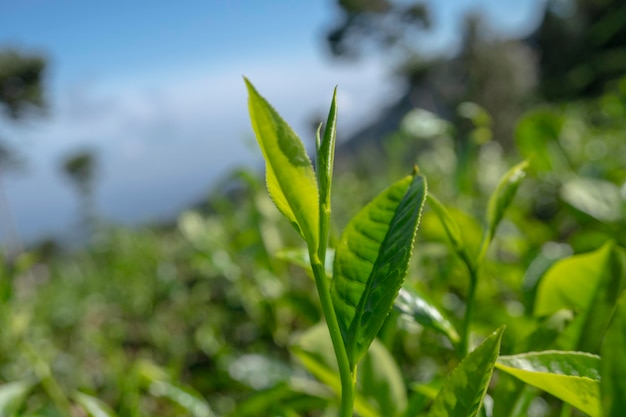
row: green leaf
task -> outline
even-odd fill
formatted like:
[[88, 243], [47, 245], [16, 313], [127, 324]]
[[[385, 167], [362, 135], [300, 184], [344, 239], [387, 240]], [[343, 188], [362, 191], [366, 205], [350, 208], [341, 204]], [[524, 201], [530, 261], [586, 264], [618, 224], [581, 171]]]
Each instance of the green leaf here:
[[298, 409], [309, 411], [322, 409], [328, 406], [328, 402], [332, 395], [326, 387], [314, 380], [301, 378], [292, 378], [288, 381], [280, 382], [272, 387], [264, 390], [256, 391], [242, 402], [238, 402], [236, 409], [227, 415], [230, 417], [251, 417], [277, 415], [286, 415], [289, 406], [293, 403], [297, 403]]
[[244, 78], [249, 93], [249, 110], [252, 126], [266, 162], [266, 180], [269, 193], [277, 207], [293, 224], [310, 247], [317, 247], [319, 240], [319, 229], [318, 189], [315, 175], [311, 162], [301, 141], [289, 126], [271, 106], [256, 90], [250, 82]]
[[137, 365], [138, 371], [149, 391], [153, 396], [165, 398], [185, 409], [192, 417], [214, 417], [214, 414], [206, 400], [198, 393], [190, 387], [184, 386], [181, 384], [170, 382], [167, 373], [163, 369], [148, 361], [140, 361]]
[[337, 108], [336, 100], [337, 88], [335, 88], [333, 94], [331, 105], [324, 132], [323, 140], [319, 141], [319, 130], [318, 133], [318, 143], [316, 155], [317, 168], [316, 172], [320, 191], [320, 202], [330, 210], [330, 201], [331, 187], [334, 159], [334, 154], [336, 138]]
[[[303, 248], [288, 248], [278, 251], [275, 255], [277, 258], [298, 266], [304, 269], [312, 275], [313, 274], [310, 259], [310, 255], [307, 249]], [[327, 277], [332, 277], [333, 269], [333, 264], [335, 253], [334, 249], [327, 249], [325, 259], [325, 269]]]
[[560, 191], [561, 197], [563, 200], [575, 208], [591, 216], [600, 221], [607, 222], [616, 222], [623, 218], [623, 212], [622, 208], [623, 202], [620, 189], [617, 185], [604, 180], [589, 178], [582, 178], [578, 177], [564, 183]]
[[506, 210], [511, 203], [523, 178], [525, 177], [528, 166], [528, 161], [523, 161], [510, 169], [502, 178], [490, 199], [487, 211], [487, 232], [486, 247], [492, 239], [498, 226], [502, 219]]
[[429, 417], [473, 417], [477, 415], [487, 390], [498, 354], [504, 328], [502, 327], [489, 336], [457, 366], [448, 377], [438, 394], [428, 414]]
[[602, 357], [600, 366], [601, 378], [601, 396], [603, 415], [607, 417], [622, 417], [626, 408], [626, 299], [626, 293], [623, 293], [616, 307], [616, 310], [603, 342], [601, 351]]
[[556, 262], [546, 273], [539, 283], [537, 291], [537, 296], [535, 304], [534, 315], [538, 317], [550, 315], [562, 309], [570, 309], [578, 311], [588, 309], [598, 286], [606, 270], [614, 244], [613, 242], [608, 242], [596, 251], [588, 253], [571, 256]]
[[116, 415], [110, 407], [105, 403], [99, 399], [89, 395], [79, 392], [75, 392], [73, 396], [76, 402], [86, 411], [89, 416], [94, 417], [115, 417]]
[[428, 198], [428, 202], [429, 206], [439, 219], [454, 250], [458, 253], [464, 249], [464, 245], [460, 228], [458, 224], [450, 214], [443, 204], [433, 195], [429, 193]]
[[[355, 401], [355, 410], [358, 415], [365, 417], [390, 416], [404, 408], [407, 402], [403, 378], [394, 360], [384, 346], [375, 339], [366, 355], [357, 376], [357, 389]], [[339, 396], [341, 395], [341, 385], [336, 361], [328, 329], [323, 322], [314, 326], [298, 337], [290, 347], [292, 352], [311, 374], [327, 385]]]
[[518, 378], [528, 384], [545, 391], [579, 409], [593, 417], [600, 416], [600, 383], [599, 376], [600, 358], [592, 354], [581, 352], [549, 351], [533, 352], [509, 356], [501, 356], [496, 363], [497, 368]]
[[569, 257], [554, 264], [539, 282], [535, 307], [535, 316], [550, 314], [555, 310], [568, 309], [574, 312], [574, 319], [558, 338], [557, 345], [564, 350], [576, 350], [594, 353], [599, 353], [602, 338], [608, 326], [618, 298], [625, 285], [623, 263], [620, 257], [620, 248], [610, 241], [594, 252]]
[[33, 383], [24, 381], [18, 381], [14, 382], [6, 383], [0, 386], [0, 416], [13, 416], [22, 406], [28, 393], [33, 386]]
[[385, 190], [357, 214], [347, 226], [336, 249], [331, 295], [348, 355], [351, 365], [355, 366], [366, 351], [382, 325], [392, 306], [406, 275], [421, 212], [426, 196], [426, 179], [420, 175], [406, 177]]
[[395, 306], [401, 313], [410, 317], [422, 325], [443, 334], [455, 345], [459, 342], [460, 338], [455, 328], [440, 312], [434, 305], [421, 294], [414, 290], [404, 286], [399, 292], [398, 296], [395, 301]]

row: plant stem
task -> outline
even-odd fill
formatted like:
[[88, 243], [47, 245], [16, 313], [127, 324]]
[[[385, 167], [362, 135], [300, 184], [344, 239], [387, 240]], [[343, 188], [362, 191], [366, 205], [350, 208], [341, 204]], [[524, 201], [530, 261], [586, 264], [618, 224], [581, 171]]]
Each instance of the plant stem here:
[[352, 417], [354, 401], [356, 376], [356, 369], [351, 369], [336, 315], [332, 302], [328, 280], [326, 276], [324, 265], [316, 254], [311, 254], [311, 264], [315, 278], [316, 285], [329, 332], [331, 337], [333, 347], [338, 364], [342, 389], [341, 398], [340, 417]]
[[461, 331], [460, 352], [461, 357], [464, 358], [469, 353], [469, 342], [470, 330], [473, 308], [475, 299], [476, 289], [478, 282], [478, 278], [477, 267], [472, 262], [465, 251], [462, 250], [461, 257], [468, 270], [469, 276], [469, 284], [468, 293], [466, 299], [466, 306], [463, 323]]

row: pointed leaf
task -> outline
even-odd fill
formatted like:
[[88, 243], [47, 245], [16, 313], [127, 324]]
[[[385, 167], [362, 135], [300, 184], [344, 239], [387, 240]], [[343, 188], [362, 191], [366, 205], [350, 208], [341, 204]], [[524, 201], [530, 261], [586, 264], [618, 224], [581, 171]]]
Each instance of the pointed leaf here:
[[17, 381], [0, 385], [0, 416], [13, 416], [22, 406], [28, 393], [33, 385], [31, 382], [21, 381]]
[[354, 366], [366, 351], [382, 325], [392, 306], [406, 275], [421, 212], [426, 196], [426, 179], [420, 175], [406, 177], [385, 190], [355, 216], [345, 229], [336, 250], [331, 295], [350, 362]]
[[523, 161], [510, 169], [502, 178], [490, 199], [487, 212], [487, 223], [488, 227], [487, 244], [491, 241], [499, 224], [503, 217], [506, 210], [511, 203], [516, 193], [518, 188], [526, 174], [526, 170], [528, 167], [528, 161]]
[[444, 205], [433, 195], [429, 193], [428, 198], [428, 202], [429, 206], [439, 219], [452, 246], [452, 247], [457, 253], [464, 249], [464, 245], [460, 229], [458, 224], [450, 214]]
[[584, 310], [589, 308], [597, 288], [601, 281], [607, 269], [614, 243], [608, 242], [596, 251], [572, 256], [556, 262], [546, 273], [538, 285], [534, 314], [539, 317], [550, 315], [562, 309], [570, 309], [578, 311]]
[[149, 386], [149, 390], [152, 395], [165, 398], [177, 404], [184, 409], [189, 412], [192, 417], [214, 417], [214, 414], [205, 399], [198, 393], [189, 387], [186, 387], [179, 384], [173, 383], [166, 381], [158, 380], [152, 382]]
[[603, 415], [609, 417], [622, 417], [626, 408], [626, 359], [625, 355], [626, 351], [626, 293], [623, 293], [617, 306], [611, 323], [604, 339], [601, 352], [602, 354], [601, 365], [601, 396]]
[[422, 325], [443, 334], [454, 344], [458, 343], [460, 339], [458, 333], [454, 327], [440, 312], [430, 301], [416, 291], [410, 288], [404, 287], [399, 292], [398, 296], [395, 301], [395, 308], [405, 315], [409, 316]]
[[269, 193], [277, 207], [291, 222], [310, 246], [317, 247], [319, 229], [318, 189], [314, 171], [311, 162], [301, 141], [289, 126], [271, 106], [256, 90], [246, 78], [245, 80], [249, 96], [249, 111], [253, 129], [265, 159], [267, 184]]
[[320, 192], [320, 202], [330, 208], [331, 183], [334, 163], [334, 154], [336, 138], [337, 108], [336, 98], [337, 96], [337, 88], [335, 88], [333, 94], [331, 105], [325, 127], [323, 138], [319, 143], [317, 150], [317, 173]]
[[110, 407], [105, 403], [99, 399], [89, 395], [79, 392], [75, 392], [73, 396], [77, 403], [86, 411], [89, 416], [94, 417], [115, 417], [116, 415]]
[[495, 367], [514, 376], [528, 384], [543, 390], [579, 409], [593, 417], [600, 416], [600, 387], [599, 374], [600, 358], [592, 354], [581, 352], [550, 351], [532, 352], [509, 356], [500, 356]]
[[498, 354], [504, 328], [501, 327], [482, 342], [475, 350], [468, 354], [452, 372], [448, 377], [428, 413], [428, 417], [473, 417], [477, 415], [487, 390]]

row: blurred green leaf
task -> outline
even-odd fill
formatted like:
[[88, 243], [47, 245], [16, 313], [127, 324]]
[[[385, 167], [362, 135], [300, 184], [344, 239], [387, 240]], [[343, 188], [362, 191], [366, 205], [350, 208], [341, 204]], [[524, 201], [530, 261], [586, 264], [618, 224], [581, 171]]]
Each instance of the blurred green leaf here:
[[6, 383], [0, 386], [0, 416], [5, 416], [9, 417], [12, 416], [21, 408], [25, 401], [28, 393], [34, 385], [32, 382], [20, 381]]
[[616, 222], [623, 218], [623, 201], [619, 187], [612, 183], [604, 180], [588, 178], [575, 178], [563, 184], [560, 193], [563, 200], [575, 208], [591, 216], [600, 221], [609, 222]]
[[75, 392], [73, 396], [77, 403], [81, 405], [88, 415], [92, 417], [115, 417], [116, 415], [110, 407], [105, 403], [99, 399], [89, 395], [79, 392]]
[[178, 383], [170, 382], [167, 373], [157, 365], [147, 361], [141, 361], [137, 363], [138, 373], [143, 379], [151, 395], [158, 397], [165, 398], [178, 405], [187, 411], [194, 417], [214, 417], [214, 413], [205, 399], [193, 389]]
[[[407, 401], [403, 378], [394, 360], [382, 344], [376, 340], [374, 340], [364, 358], [357, 376], [357, 391], [355, 403], [355, 410], [358, 415], [365, 417], [388, 416], [401, 411], [406, 405]], [[336, 362], [329, 333], [324, 323], [320, 323], [311, 328], [297, 338], [290, 349], [307, 370], [332, 389], [339, 396], [341, 392], [341, 385]]]
[[331, 295], [350, 362], [354, 366], [368, 349], [369, 345], [375, 337], [392, 307], [398, 292], [405, 278], [422, 209], [426, 196], [426, 182], [424, 176], [417, 175], [406, 177], [385, 190], [355, 216], [347, 226], [336, 249]]
[[249, 98], [249, 109], [252, 126], [266, 162], [266, 175], [268, 191], [277, 207], [291, 222], [310, 246], [317, 248], [319, 237], [319, 214], [318, 210], [319, 196], [315, 173], [310, 160], [301, 141], [289, 126], [271, 106], [256, 90], [248, 80], [244, 79], [248, 90]]
[[[308, 250], [304, 248], [287, 248], [279, 251], [274, 255], [278, 258], [303, 268], [311, 274], [312, 274], [312, 269], [310, 261], [310, 256]], [[333, 265], [335, 253], [334, 249], [327, 249], [325, 260], [325, 268], [327, 277], [332, 277], [333, 269]]]
[[408, 316], [417, 322], [424, 326], [432, 329], [443, 334], [455, 345], [460, 341], [459, 335], [454, 327], [426, 297], [414, 290], [404, 286], [399, 292], [395, 302], [395, 308], [403, 314]]
[[523, 161], [510, 169], [501, 179], [496, 189], [490, 198], [487, 213], [487, 234], [485, 248], [491, 242], [498, 226], [503, 217], [506, 210], [513, 200], [521, 182], [525, 176], [528, 165], [528, 161]]
[[616, 307], [615, 313], [604, 339], [601, 352], [600, 374], [601, 380], [600, 386], [603, 415], [607, 417], [622, 417], [626, 408], [626, 293], [623, 293]]
[[574, 319], [559, 337], [558, 346], [567, 350], [581, 350], [598, 354], [602, 337], [606, 330], [616, 302], [626, 283], [623, 274], [624, 267], [620, 255], [620, 251], [611, 240], [596, 251], [563, 259], [553, 265], [539, 283], [534, 315], [539, 316], [549, 315], [559, 310], [570, 309], [575, 313]]
[[545, 351], [541, 352], [532, 352], [509, 356], [501, 356], [496, 363], [497, 368], [514, 376], [528, 384], [545, 391], [581, 410], [593, 417], [600, 416], [600, 377], [599, 373], [600, 357], [592, 354], [580, 352], [552, 351]]
[[429, 206], [439, 219], [454, 250], [458, 253], [465, 249], [460, 229], [458, 224], [445, 207], [435, 196], [429, 193], [428, 198], [428, 202]]
[[472, 417], [477, 416], [487, 390], [498, 354], [504, 328], [502, 327], [489, 336], [474, 350], [465, 357], [448, 377], [438, 394], [428, 414], [429, 417]]
[[606, 270], [614, 246], [613, 242], [608, 242], [597, 250], [589, 253], [574, 255], [556, 262], [546, 273], [539, 283], [535, 305], [534, 315], [539, 317], [550, 315], [562, 309], [572, 309], [578, 311], [589, 308], [596, 289]]
[[299, 410], [316, 410], [326, 407], [329, 399], [332, 395], [326, 387], [313, 380], [295, 379], [288, 381], [282, 382], [270, 388], [258, 391], [242, 402], [238, 404], [234, 411], [227, 416], [232, 417], [251, 417], [277, 415], [288, 412], [289, 407], [297, 405]]

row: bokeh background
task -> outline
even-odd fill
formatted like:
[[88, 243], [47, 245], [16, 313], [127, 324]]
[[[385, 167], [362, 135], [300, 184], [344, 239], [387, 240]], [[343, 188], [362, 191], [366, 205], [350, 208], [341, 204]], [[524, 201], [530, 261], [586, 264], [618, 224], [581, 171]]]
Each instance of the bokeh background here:
[[[312, 149], [316, 126], [325, 119], [334, 86], [338, 85], [339, 120], [331, 247], [352, 215], [383, 188], [410, 172], [417, 163], [433, 191], [458, 223], [469, 251], [479, 248], [488, 200], [503, 173], [525, 158], [530, 161], [528, 172], [486, 255], [476, 295], [471, 344], [506, 323], [502, 354], [549, 349], [599, 352], [602, 334], [626, 281], [626, 5], [623, 0], [526, 0], [148, 1], [0, 0], [0, 237], [3, 247], [0, 272], [0, 416], [72, 416], [103, 415], [136, 416], [336, 416], [336, 402], [330, 390], [306, 372], [296, 338], [323, 318], [297, 234], [273, 206], [264, 186], [262, 157], [250, 128], [243, 77], [247, 76]], [[364, 400], [383, 417], [411, 403], [415, 416], [426, 410], [446, 374], [459, 362], [451, 342], [431, 328], [404, 320], [393, 311], [378, 339], [395, 360], [399, 390], [363, 387]], [[463, 321], [468, 289], [467, 269], [451, 249], [436, 215], [425, 209], [406, 285], [426, 297], [457, 329]], [[534, 309], [538, 285], [557, 260], [590, 251], [594, 265], [609, 265], [589, 271], [615, 280], [598, 290], [586, 307], [570, 306], [545, 318]], [[485, 415], [509, 416], [523, 384], [500, 373]], [[549, 395], [533, 390], [518, 416], [582, 416]]]
[[[12, 66], [10, 50], [27, 60], [12, 76], [37, 75], [29, 79], [38, 97], [24, 97], [21, 112], [10, 115], [6, 106], [0, 132], [5, 148], [22, 163], [19, 170], [5, 172], [4, 182], [20, 238], [30, 243], [45, 238], [77, 238], [72, 231], [79, 208], [71, 184], [66, 181], [62, 163], [77, 152], [90, 152], [95, 162], [92, 197], [97, 215], [110, 221], [135, 224], [172, 219], [183, 208], [203, 200], [211, 184], [236, 166], [261, 166], [249, 126], [242, 75], [251, 78], [306, 141], [312, 142], [311, 124], [325, 112], [330, 92], [338, 84], [341, 110], [340, 131], [343, 141], [376, 118], [385, 107], [394, 104], [408, 91], [412, 69], [401, 67], [454, 58], [471, 42], [467, 21], [469, 14], [481, 20], [477, 32], [490, 39], [525, 39], [518, 47], [522, 76], [536, 78], [533, 34], [539, 29], [546, 6], [545, 1], [437, 1], [407, 20], [409, 3], [385, 12], [385, 2], [290, 2], [277, 1], [189, 2], [183, 6], [161, 2], [87, 4], [71, 1], [4, 1], [0, 5], [0, 46], [4, 52], [3, 68]], [[6, 101], [16, 87], [3, 81]], [[465, 84], [464, 74], [450, 74], [455, 83]], [[28, 66], [28, 59], [40, 59], [37, 69]], [[567, 1], [553, 7], [574, 8]], [[419, 100], [432, 101], [424, 94]]]

